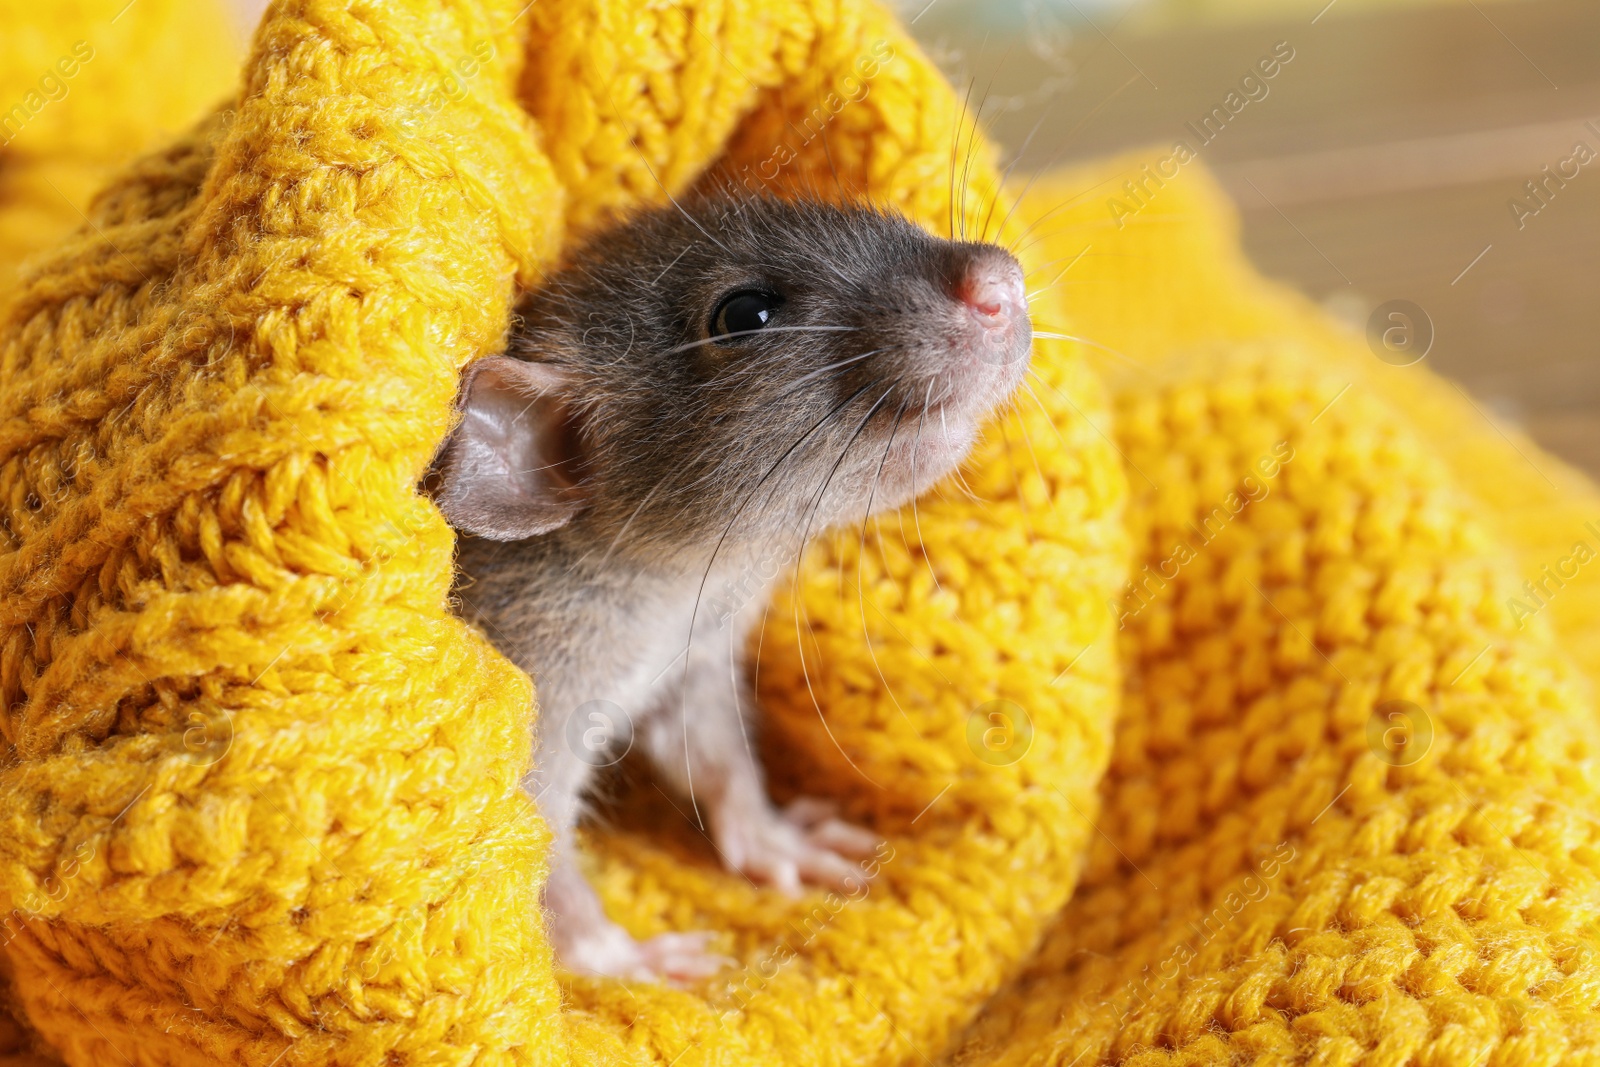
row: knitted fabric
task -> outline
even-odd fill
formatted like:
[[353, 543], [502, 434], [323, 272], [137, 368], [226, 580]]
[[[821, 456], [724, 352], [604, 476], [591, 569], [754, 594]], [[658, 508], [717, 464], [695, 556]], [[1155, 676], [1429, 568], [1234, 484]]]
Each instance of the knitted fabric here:
[[[0, 881], [12, 999], [41, 1041], [69, 1063], [911, 1063], [1300, 1062], [1553, 1063], [1593, 1059], [1596, 980], [1593, 739], [1585, 673], [1600, 670], [1593, 594], [1576, 579], [1520, 629], [1505, 605], [1600, 512], [1590, 488], [1523, 442], [1515, 450], [1419, 368], [1388, 369], [1245, 268], [1218, 196], [1193, 167], [1124, 230], [1108, 229], [1096, 189], [1126, 165], [1062, 176], [991, 216], [992, 163], [962, 135], [959, 102], [886, 15], [856, 3], [299, 3], [276, 4], [259, 31], [238, 98], [166, 152], [133, 165], [95, 202], [87, 231], [32, 265], [5, 313], [0, 361], [0, 614]], [[861, 898], [777, 899], [720, 870], [703, 839], [657, 794], [635, 797], [587, 844], [608, 910], [637, 934], [710, 927], [740, 966], [693, 991], [557, 976], [537, 913], [547, 835], [515, 783], [527, 765], [530, 684], [449, 609], [451, 533], [414, 486], [442, 436], [461, 367], [499, 345], [515, 284], [534, 285], [568, 236], [718, 168], [740, 181], [752, 168], [784, 188], [865, 192], [942, 231], [998, 227], [1029, 263], [1039, 329], [1088, 335], [1138, 366], [1065, 341], [1040, 340], [1030, 390], [996, 425], [954, 486], [917, 507], [817, 544], [772, 610], [756, 651], [774, 790], [829, 794], [889, 839], [875, 882]], [[1429, 746], [1396, 749], [1378, 708], [1409, 700]], [[1128, 548], [1164, 576], [1129, 600]], [[1174, 569], [1175, 542], [1209, 520], [1216, 533]], [[1562, 488], [1533, 485], [1522, 452]], [[1114, 404], [1089, 362], [1117, 378]]]
[[[1114, 602], [1127, 681], [1096, 836], [1078, 892], [1022, 975], [988, 1005], [956, 1058], [962, 1064], [1083, 1063], [1566, 1064], [1599, 1062], [1595, 776], [1596, 576], [1584, 568], [1600, 547], [1600, 500], [1592, 485], [1420, 368], [1387, 366], [1304, 301], [1263, 283], [1242, 260], [1233, 216], [1203, 173], [1168, 185], [1124, 231], [1106, 233], [1104, 201], [1074, 204], [1057, 217], [1104, 258], [1085, 261], [1072, 302], [1076, 329], [1120, 354], [1105, 360], [1116, 398], [1117, 439], [1130, 475], [1134, 581]], [[1161, 153], [1080, 172], [1034, 194], [1039, 209], [1139, 171]]]
[[[452, 534], [415, 486], [448, 425], [461, 367], [501, 344], [515, 282], [535, 284], [569, 230], [686, 184], [721, 155], [735, 179], [793, 138], [782, 180], [859, 186], [929, 222], [947, 219], [956, 98], [885, 15], [870, 6], [414, 3], [356, 9], [334, 2], [278, 4], [259, 28], [238, 99], [171, 150], [137, 164], [95, 203], [89, 235], [34, 265], [5, 326], [5, 639], [0, 702], [7, 710], [0, 890], [9, 906], [13, 995], [42, 1038], [72, 1064], [134, 1056], [149, 1062], [352, 1063], [678, 1060], [879, 1061], [944, 1043], [1029, 949], [1069, 894], [1108, 741], [1116, 683], [1103, 603], [1123, 569], [1115, 452], [1063, 398], [1092, 412], [1103, 395], [1070, 356], [1041, 364], [1052, 407], [1016, 413], [1009, 439], [1030, 435], [1049, 480], [1011, 461], [997, 434], [968, 477], [995, 505], [930, 501], [914, 533], [823, 546], [805, 574], [810, 686], [794, 682], [800, 647], [778, 624], [762, 649], [774, 740], [796, 753], [814, 791], [839, 797], [892, 840], [878, 882], [861, 902], [782, 901], [707, 863], [682, 831], [598, 843], [608, 907], [637, 931], [708, 926], [751, 965], [696, 993], [595, 982], [557, 986], [537, 904], [547, 835], [516, 783], [528, 764], [530, 684], [449, 610]], [[986, 765], [968, 747], [968, 718], [998, 698], [1029, 707], [1034, 733], [1028, 760]], [[976, 147], [964, 182], [976, 211], [993, 169]], [[989, 618], [1001, 643], [956, 639], [968, 618]], [[827, 107], [827, 139], [786, 131]], [[1097, 636], [1100, 643], [1063, 685], [1050, 683]], [[841, 605], [840, 582], [869, 594]]]

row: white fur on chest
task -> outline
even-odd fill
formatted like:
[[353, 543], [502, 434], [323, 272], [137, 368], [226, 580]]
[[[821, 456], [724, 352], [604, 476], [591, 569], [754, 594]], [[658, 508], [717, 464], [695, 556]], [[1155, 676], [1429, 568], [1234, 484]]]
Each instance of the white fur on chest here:
[[540, 750], [550, 754], [552, 745], [573, 746], [568, 734], [580, 730], [568, 721], [586, 707], [598, 707], [613, 717], [619, 712], [635, 735], [670, 719], [673, 724], [698, 718], [685, 704], [686, 684], [694, 675], [696, 700], [726, 685], [726, 694], [716, 693], [715, 698], [737, 703], [748, 636], [764, 613], [776, 568], [739, 562], [717, 567], [707, 576], [697, 573], [634, 584], [624, 610], [612, 616], [605, 630], [574, 636], [572, 653], [561, 658], [560, 672], [540, 671], [538, 649], [529, 648], [538, 689]]
[[736, 604], [722, 588], [740, 577], [731, 570], [713, 573], [703, 584], [697, 575], [665, 586], [655, 595], [643, 600], [629, 622], [627, 642], [633, 654], [624, 669], [618, 672], [618, 701], [640, 725], [665, 712], [677, 712], [669, 703], [681, 691], [688, 672], [740, 665], [750, 629], [757, 622], [768, 598], [769, 584], [752, 584]]

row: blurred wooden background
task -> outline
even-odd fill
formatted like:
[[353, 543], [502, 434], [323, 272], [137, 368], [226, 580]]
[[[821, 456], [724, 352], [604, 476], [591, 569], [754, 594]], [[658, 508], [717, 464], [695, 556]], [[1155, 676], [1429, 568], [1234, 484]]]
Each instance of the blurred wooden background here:
[[1217, 17], [1218, 2], [1203, 19], [1166, 5], [1014, 0], [906, 0], [901, 9], [953, 79], [990, 93], [989, 129], [1014, 150], [1046, 116], [1017, 170], [1171, 141], [1219, 101], [1275, 42], [1289, 41], [1296, 57], [1271, 83], [1268, 97], [1249, 104], [1202, 153], [1242, 206], [1247, 251], [1264, 272], [1296, 285], [1360, 328], [1384, 301], [1407, 298], [1427, 310], [1437, 333], [1428, 363], [1464, 384], [1486, 410], [1522, 425], [1549, 449], [1600, 476], [1600, 350], [1594, 324], [1600, 309], [1600, 155], [1549, 197], [1549, 203], [1519, 229], [1507, 202], [1526, 193], [1524, 184], [1571, 157], [1578, 141], [1600, 154], [1600, 3], [1595, 0], [1469, 0], [1431, 5], [1377, 6], [1345, 0], [1280, 0], [1266, 17]]

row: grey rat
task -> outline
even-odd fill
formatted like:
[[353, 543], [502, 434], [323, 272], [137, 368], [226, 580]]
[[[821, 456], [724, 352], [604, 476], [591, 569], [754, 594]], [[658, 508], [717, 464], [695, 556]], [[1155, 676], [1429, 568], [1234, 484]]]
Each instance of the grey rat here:
[[[535, 768], [525, 783], [555, 834], [545, 902], [557, 957], [573, 971], [637, 978], [691, 979], [717, 969], [704, 933], [667, 934], [639, 942], [609, 919], [578, 866], [573, 836], [595, 769], [629, 745], [643, 750], [668, 788], [691, 800], [726, 866], [792, 894], [805, 882], [847, 887], [878, 840], [810, 799], [776, 810], [750, 743], [753, 700], [744, 651], [779, 570], [795, 561], [809, 536], [906, 503], [957, 467], [979, 434], [980, 423], [1020, 384], [1032, 342], [1021, 268], [1010, 254], [995, 245], [938, 239], [897, 214], [875, 208], [721, 193], [646, 211], [579, 245], [555, 274], [520, 303], [506, 352], [470, 366], [457, 401], [463, 414], [436, 461], [435, 501], [460, 531], [458, 597], [496, 646], [535, 678], [539, 707]], [[752, 593], [734, 607], [709, 603], [728, 582]]]

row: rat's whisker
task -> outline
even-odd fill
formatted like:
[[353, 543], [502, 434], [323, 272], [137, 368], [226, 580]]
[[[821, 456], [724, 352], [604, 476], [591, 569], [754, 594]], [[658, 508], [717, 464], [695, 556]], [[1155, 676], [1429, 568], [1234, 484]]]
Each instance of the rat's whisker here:
[[[734, 648], [729, 660], [730, 683], [736, 695], [735, 699], [740, 702], [738, 720], [743, 744], [747, 758], [752, 769], [759, 769], [760, 764], [752, 746], [745, 720], [742, 702], [745, 692], [745, 686], [739, 671], [739, 649]], [[768, 622], [772, 611], [773, 599], [769, 594], [764, 605], [760, 622], [756, 627], [756, 645], [751, 654], [750, 663], [759, 664]], [[738, 641], [740, 631], [737, 626], [729, 626], [729, 642]], [[759, 676], [757, 672], [751, 671], [750, 696], [756, 696], [756, 680]]]
[[[652, 166], [648, 157], [631, 132], [628, 137], [630, 143], [638, 154], [640, 161], [675, 209], [713, 244], [731, 258], [733, 254], [728, 248], [701, 225], [682, 205], [661, 180]], [[608, 89], [607, 95], [619, 128], [627, 129], [622, 119], [622, 115]]]
[[881, 348], [865, 352], [811, 371], [802, 376], [785, 388], [784, 392], [778, 395], [783, 397], [796, 390], [802, 385], [819, 377], [831, 371], [844, 368], [875, 355], [884, 354], [888, 349]]
[[[618, 530], [616, 534], [611, 540], [599, 562], [599, 566], [604, 566], [609, 560], [633, 523], [661, 489], [670, 482], [664, 478], [653, 486], [643, 497]], [[586, 559], [589, 553], [585, 553], [581, 559]]]
[[660, 282], [662, 277], [682, 260], [685, 255], [694, 247], [694, 242], [691, 241], [662, 269], [652, 281], [651, 284], [655, 285]]
[[[1054, 289], [1064, 277], [1092, 248], [1092, 244], [1087, 244], [1080, 252], [1070, 258], [1070, 260], [1054, 278], [1051, 282], [1037, 290], [1025, 294], [1025, 300], [1031, 301], [1035, 296]], [[1070, 257], [1060, 257], [1047, 265], [1052, 266], [1061, 259], [1065, 259]]]
[[1142, 479], [1154, 489], [1159, 489], [1156, 483], [1136, 464], [1129, 458], [1117, 441], [1113, 432], [1108, 432], [1100, 427], [1089, 415], [1085, 413], [1069, 395], [1030, 368], [1028, 373], [1034, 376], [1039, 382], [1066, 402], [1080, 419], [1116, 451], [1126, 465], [1139, 474]]
[[925, 392], [924, 404], [919, 408], [917, 432], [912, 451], [912, 510], [915, 529], [919, 544], [919, 551], [922, 555], [936, 590], [942, 592], [942, 587], [927, 550], [927, 543], [924, 537], [920, 523], [920, 513], [918, 503], [922, 490], [918, 483], [918, 465], [920, 457], [920, 444], [933, 383], [930, 379]]
[[811, 512], [801, 534], [802, 544], [809, 539], [811, 527], [820, 509], [827, 490], [853, 445], [877, 410], [894, 390], [891, 385], [867, 411], [845, 444], [814, 497]]
[[846, 198], [857, 199], [858, 194], [843, 183], [834, 162], [827, 136], [827, 129], [826, 125], [820, 130], [824, 153], [841, 194]]
[[758, 334], [768, 334], [780, 332], [859, 332], [859, 327], [821, 325], [817, 326], [768, 326], [755, 329], [736, 331], [687, 343], [665, 350], [661, 355], [671, 355], [709, 344], [725, 341], [729, 339]]
[[954, 133], [950, 156], [948, 190], [949, 214], [949, 238], [953, 241], [957, 236], [956, 161], [960, 152], [961, 136], [966, 123], [966, 116], [976, 78], [969, 79], [968, 88], [964, 96]]
[[1037, 339], [1068, 341], [1084, 345], [1091, 348], [1103, 351], [1122, 360], [1130, 365], [1142, 370], [1146, 369], [1143, 364], [1122, 352], [1118, 350], [1083, 337], [1063, 333], [1036, 331], [1032, 335]]
[[[1030, 265], [1029, 270], [1030, 275], [1038, 274], [1063, 261], [1075, 261], [1085, 254], [1084, 249], [1076, 253], [1060, 256], [1043, 263]], [[1044, 291], [1048, 286], [1033, 291], [1036, 293]], [[1030, 297], [1035, 294], [1029, 293]]]
[[[895, 693], [894, 688], [884, 673], [873, 642], [866, 614], [866, 601], [867, 593], [864, 577], [863, 565], [866, 552], [866, 531], [871, 518], [876, 491], [885, 465], [892, 451], [895, 436], [910, 402], [909, 398], [902, 401], [875, 473], [864, 510], [859, 536], [856, 579], [858, 604], [861, 616], [862, 636], [877, 674], [891, 700], [904, 719], [909, 722], [909, 717]], [[887, 571], [887, 561], [883, 554], [880, 534], [879, 539], [879, 553]], [[843, 574], [841, 569], [840, 580], [841, 598], [843, 593]]]
[[[1064, 449], [1069, 447], [1057, 424], [1053, 415], [1045, 406], [1030, 382], [1025, 377], [1021, 387], [1033, 401], [1043, 415], [1046, 423], [1055, 434], [1059, 442]], [[1036, 376], [1036, 372], [1030, 370], [1030, 374]]]
[[[967, 151], [963, 165], [959, 213], [962, 237], [965, 241], [967, 234], [967, 201], [970, 188], [969, 178], [981, 131], [983, 110], [987, 103], [993, 83], [994, 74], [992, 73], [972, 119], [972, 125], [968, 135]], [[987, 41], [987, 32], [983, 44], [980, 45], [980, 55]], [[1002, 58], [1002, 63], [1011, 54], [1008, 48], [1007, 56]], [[1016, 46], [1013, 41], [1012, 50]]]
[[[892, 345], [887, 347], [870, 350], [813, 370], [785, 386], [775, 395], [761, 399], [756, 410], [772, 408], [788, 400], [807, 383], [819, 380], [834, 380], [840, 378], [848, 368], [872, 356], [900, 350], [902, 346]], [[763, 381], [775, 371], [783, 373], [790, 358], [787, 354], [775, 353], [769, 358], [751, 361], [750, 365], [724, 376], [715, 384], [731, 388], [743, 388], [743, 379]]]
[[865, 386], [838, 405], [791, 445], [754, 486], [729, 521], [715, 545], [700, 580], [691, 612], [688, 629], [688, 640], [682, 655], [684, 664], [679, 703], [680, 720], [683, 730], [687, 781], [689, 782], [691, 805], [702, 830], [706, 829], [692, 790], [692, 759], [689, 751], [687, 702], [689, 689], [688, 680], [692, 662], [694, 634], [705, 589], [712, 570], [729, 534], [760, 486], [807, 437], [870, 387]]
[[[866, 528], [871, 516], [877, 490], [885, 464], [892, 451], [895, 436], [910, 402], [909, 398], [903, 400], [898, 410], [882, 455], [878, 464], [865, 502], [859, 535], [858, 556], [858, 585], [860, 578], [860, 555], [865, 551]], [[839, 589], [842, 601], [844, 576], [842, 569], [839, 575]]]
[[[1068, 131], [1056, 152], [1043, 166], [1036, 169], [1023, 189], [1014, 199], [997, 233], [1002, 233], [1011, 216], [1023, 202], [1036, 181], [1042, 176], [1052, 171], [1057, 163], [1070, 148], [1076, 135], [1089, 122], [1128, 88], [1142, 77], [1136, 73], [1099, 104], [1088, 112], [1077, 124]], [[1115, 175], [1103, 182], [1097, 184], [1079, 195], [1084, 195], [1103, 185], [1115, 180], [1121, 175]]]
[[[964, 493], [972, 502], [983, 503], [983, 498], [979, 497], [966, 480], [960, 464], [958, 463], [952, 472]], [[947, 423], [945, 409], [941, 399], [938, 410], [946, 442], [952, 440]]]
[[756, 482], [729, 520], [714, 546], [700, 581], [690, 619], [690, 647], [686, 647], [685, 656], [687, 671], [687, 656], [692, 646], [694, 625], [709, 577], [718, 556], [729, 535], [758, 490], [801, 445], [851, 403], [871, 388], [882, 383], [878, 379], [864, 385], [841, 401], [792, 443]]
[[[988, 226], [993, 219], [995, 207], [1000, 203], [1005, 188], [1014, 170], [1024, 157], [1034, 137], [1046, 119], [1051, 116], [1047, 109], [1034, 124], [1011, 161], [1004, 170], [998, 180], [994, 196], [991, 200], [989, 209], [985, 216], [978, 240], [988, 241]], [[1009, 209], [1004, 219], [1010, 219]], [[995, 236], [1000, 236], [998, 229]]]
[[[847, 441], [814, 497], [814, 502], [800, 537], [802, 545], [808, 540], [812, 525], [821, 509], [828, 488], [854, 443], [878, 409], [894, 390], [892, 386], [885, 390], [869, 409]], [[802, 671], [818, 717], [831, 742], [842, 757], [861, 777], [880, 789], [884, 788], [863, 771], [850, 756], [836, 738], [816, 697], [807, 662], [801, 648], [800, 657]], [[795, 622], [798, 640], [799, 625], [798, 608], [801, 598], [796, 596], [797, 608]]]
[[[1051, 208], [1038, 214], [1011, 242], [1007, 247], [1015, 254], [1020, 254], [1037, 241], [1027, 241], [1047, 219], [1064, 209], [1075, 205], [1099, 189], [1118, 180], [1125, 172], [1121, 172], [1091, 186], [1068, 198]], [[1060, 233], [1072, 228], [1118, 226], [1114, 219], [1077, 220], [1061, 230], [1049, 232]]]
[[[1074, 231], [1103, 230], [1113, 228], [1122, 229], [1117, 221], [1108, 218], [1087, 220], [1070, 220], [1058, 229], [1038, 232], [1031, 239], [1021, 242], [1014, 254], [1021, 256], [1026, 255], [1028, 250], [1041, 243]], [[1134, 253], [1123, 253], [1102, 252], [1094, 254], [1094, 258], [1150, 259], [1149, 255]], [[1155, 214], [1141, 216], [1135, 220], [1136, 224], [1156, 222], [1169, 217]]]
[[1004, 443], [1008, 469], [1010, 469], [1015, 496], [1021, 515], [1023, 529], [1030, 545], [1037, 540], [1032, 526], [1030, 511], [1024, 495], [1021, 474], [1016, 465], [1006, 421], [1002, 418], [998, 423]]
[[[972, 116], [971, 128], [968, 133], [968, 144], [963, 169], [959, 203], [959, 212], [962, 240], [966, 239], [968, 222], [966, 206], [970, 189], [969, 180], [974, 155], [980, 142], [979, 135], [982, 129], [984, 111], [991, 95], [995, 76], [998, 71], [1005, 69], [1021, 38], [1015, 36], [998, 63], [992, 66], [991, 73], [977, 107]], [[980, 61], [989, 38], [987, 31], [979, 44], [978, 54]], [[997, 194], [997, 190], [991, 190], [991, 195]]]

